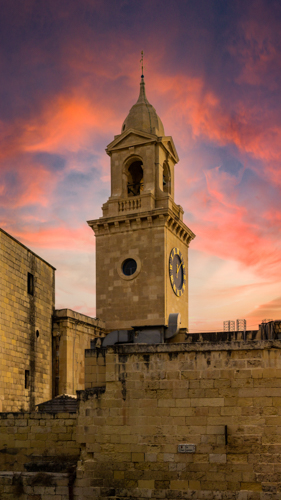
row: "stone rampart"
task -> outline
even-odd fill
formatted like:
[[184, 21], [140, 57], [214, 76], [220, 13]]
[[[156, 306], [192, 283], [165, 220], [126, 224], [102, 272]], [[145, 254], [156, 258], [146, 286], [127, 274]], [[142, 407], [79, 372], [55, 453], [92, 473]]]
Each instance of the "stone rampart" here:
[[[174, 498], [174, 492], [180, 492], [176, 498], [225, 498], [254, 499], [277, 498], [281, 490], [280, 472], [281, 454], [281, 359], [280, 355], [281, 341], [271, 341], [262, 341], [156, 345], [122, 345], [109, 348], [104, 353], [88, 350], [86, 357], [86, 378], [89, 389], [79, 392], [80, 404], [77, 432], [77, 438], [82, 450], [75, 486], [78, 492], [76, 498], [88, 499], [96, 487], [105, 487], [138, 492], [140, 499], [146, 490], [150, 498]], [[102, 388], [97, 387], [99, 365], [101, 369], [100, 380], [105, 380]], [[187, 444], [192, 446], [185, 448], [178, 447]], [[91, 388], [91, 372], [94, 377]]]
[[2, 500], [72, 500], [73, 496], [73, 480], [71, 475], [67, 473], [44, 473], [46, 472], [30, 473], [0, 472], [0, 499]]
[[21, 472], [26, 471], [51, 471], [56, 472], [64, 470], [76, 463], [80, 452], [80, 447], [76, 441], [76, 423], [77, 415], [68, 413], [50, 414], [35, 412], [33, 413], [0, 413], [0, 470]]

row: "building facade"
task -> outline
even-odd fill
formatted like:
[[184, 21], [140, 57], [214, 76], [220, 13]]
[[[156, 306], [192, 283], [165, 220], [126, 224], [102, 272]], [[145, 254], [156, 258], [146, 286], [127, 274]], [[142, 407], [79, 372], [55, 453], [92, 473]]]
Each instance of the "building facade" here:
[[76, 390], [82, 390], [84, 386], [84, 350], [90, 346], [90, 340], [104, 335], [104, 323], [99, 320], [68, 309], [55, 310], [55, 268], [48, 263], [6, 232], [0, 228], [0, 268], [1, 272], [0, 291], [1, 300], [0, 305], [0, 411], [33, 411], [37, 405], [61, 394], [76, 394]]
[[50, 398], [52, 394], [52, 320], [55, 304], [55, 268], [49, 264], [0, 228], [0, 266], [1, 270], [0, 293], [1, 297], [0, 308], [1, 353], [0, 362], [0, 403], [3, 411], [33, 410], [36, 404], [40, 403]]
[[53, 351], [52, 355], [53, 363], [53, 376], [52, 393], [53, 397], [63, 394], [76, 395], [76, 391], [84, 389], [85, 385], [85, 370], [84, 365], [85, 353], [85, 349], [89, 348], [92, 339], [104, 336], [104, 324], [100, 319], [90, 317], [69, 309], [62, 309], [60, 310], [55, 310], [53, 320]]

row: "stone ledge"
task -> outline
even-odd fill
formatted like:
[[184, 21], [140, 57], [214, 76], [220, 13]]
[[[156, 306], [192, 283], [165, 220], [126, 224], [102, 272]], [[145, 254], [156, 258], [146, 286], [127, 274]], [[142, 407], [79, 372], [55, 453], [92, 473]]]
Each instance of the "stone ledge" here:
[[[116, 500], [120, 499], [124, 500], [131, 499], [143, 499], [148, 498], [151, 500], [169, 499], [170, 500], [280, 500], [280, 493], [272, 494], [273, 493], [260, 492], [247, 490], [233, 491], [228, 491], [192, 490], [162, 490], [142, 489], [138, 488], [134, 489], [119, 489], [99, 487], [92, 487], [91, 490], [93, 497], [99, 500]], [[77, 488], [74, 487], [74, 498], [78, 500], [83, 500], [83, 487]]]
[[228, 351], [251, 350], [260, 350], [281, 349], [281, 340], [265, 341], [256, 340], [258, 341], [222, 341], [214, 342], [194, 343], [183, 343], [155, 344], [151, 345], [147, 344], [128, 344], [116, 345], [108, 347], [108, 351], [113, 350], [113, 352], [120, 354], [148, 353], [175, 353], [199, 351]]
[[63, 309], [57, 310], [57, 308], [54, 312], [53, 320], [54, 322], [58, 322], [66, 319], [71, 320], [75, 322], [81, 323], [92, 326], [97, 327], [101, 329], [104, 329], [104, 322], [98, 318], [94, 318], [69, 309]]

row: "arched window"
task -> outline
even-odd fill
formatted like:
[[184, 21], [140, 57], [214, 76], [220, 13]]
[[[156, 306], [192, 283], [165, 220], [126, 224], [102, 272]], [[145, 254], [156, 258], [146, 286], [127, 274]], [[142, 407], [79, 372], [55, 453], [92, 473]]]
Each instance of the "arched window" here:
[[143, 189], [143, 172], [142, 163], [140, 160], [136, 160], [138, 161], [135, 161], [130, 165], [128, 169], [127, 184], [127, 193], [129, 197], [136, 196], [140, 195], [140, 194]]
[[171, 194], [171, 176], [169, 167], [167, 163], [165, 162], [164, 161], [163, 168], [163, 192], [170, 194]]

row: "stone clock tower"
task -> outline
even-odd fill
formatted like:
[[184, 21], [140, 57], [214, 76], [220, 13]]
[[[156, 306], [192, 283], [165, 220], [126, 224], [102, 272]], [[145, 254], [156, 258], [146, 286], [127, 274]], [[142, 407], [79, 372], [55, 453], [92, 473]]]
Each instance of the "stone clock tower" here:
[[96, 288], [97, 316], [104, 321], [108, 330], [127, 329], [133, 326], [167, 325], [169, 313], [181, 313], [181, 326], [188, 328], [188, 245], [195, 235], [183, 222], [183, 208], [174, 202], [174, 169], [179, 159], [171, 136], [165, 136], [163, 125], [155, 110], [146, 97], [144, 79], [142, 75], [139, 98], [131, 109], [122, 126], [121, 134], [117, 135], [105, 150], [111, 159], [111, 195], [103, 207], [103, 216], [96, 220], [87, 221], [96, 234]]

